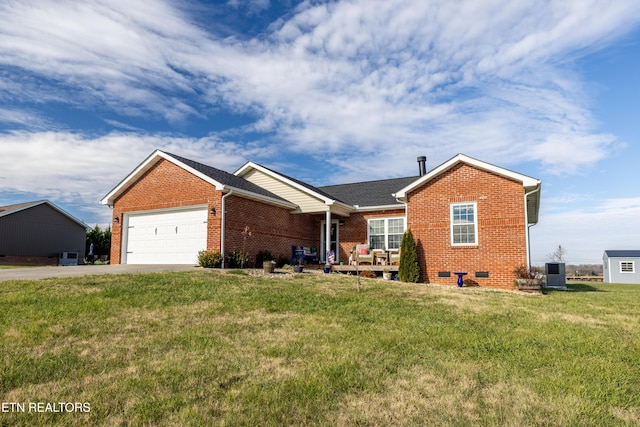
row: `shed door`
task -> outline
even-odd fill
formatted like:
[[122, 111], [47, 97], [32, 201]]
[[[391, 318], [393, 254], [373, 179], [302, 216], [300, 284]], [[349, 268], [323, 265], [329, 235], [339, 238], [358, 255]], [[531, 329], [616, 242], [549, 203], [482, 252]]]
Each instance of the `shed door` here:
[[199, 251], [206, 249], [207, 237], [207, 208], [200, 208], [180, 210], [149, 212], [142, 214], [129, 214], [128, 218], [126, 242], [126, 256], [123, 263], [130, 264], [197, 264], [197, 255]]

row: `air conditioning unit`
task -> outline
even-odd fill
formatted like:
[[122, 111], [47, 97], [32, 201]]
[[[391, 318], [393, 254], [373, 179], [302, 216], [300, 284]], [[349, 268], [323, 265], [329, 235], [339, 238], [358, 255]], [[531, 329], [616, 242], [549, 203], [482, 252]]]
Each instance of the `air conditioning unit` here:
[[566, 280], [565, 263], [545, 263], [546, 283], [546, 288], [566, 289]]
[[63, 252], [59, 253], [59, 260], [58, 265], [61, 266], [67, 266], [78, 265], [78, 259], [79, 255], [78, 252]]

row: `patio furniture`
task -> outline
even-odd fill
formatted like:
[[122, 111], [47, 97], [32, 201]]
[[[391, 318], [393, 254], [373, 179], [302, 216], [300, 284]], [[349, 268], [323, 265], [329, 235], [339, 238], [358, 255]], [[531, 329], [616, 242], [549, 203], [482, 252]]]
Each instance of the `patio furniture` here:
[[399, 264], [400, 262], [400, 251], [398, 250], [394, 251], [389, 251], [388, 256], [389, 256], [388, 261], [389, 259], [389, 265]]
[[295, 261], [300, 257], [302, 262], [298, 261], [301, 265], [307, 262], [318, 263], [318, 259], [317, 250], [315, 247], [292, 246], [292, 265], [295, 265]]
[[375, 257], [375, 261], [376, 265], [388, 265], [388, 252], [383, 250], [376, 250], [378, 251], [374, 251]]
[[375, 254], [369, 248], [369, 244], [357, 244], [354, 251], [355, 255], [355, 260], [360, 264], [364, 263], [368, 263], [372, 265], [374, 264]]

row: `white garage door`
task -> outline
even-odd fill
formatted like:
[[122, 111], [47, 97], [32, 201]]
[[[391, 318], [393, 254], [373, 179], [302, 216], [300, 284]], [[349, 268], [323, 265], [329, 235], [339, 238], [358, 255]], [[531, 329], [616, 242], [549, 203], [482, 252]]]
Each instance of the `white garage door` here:
[[130, 214], [128, 218], [126, 242], [126, 253], [125, 264], [197, 264], [197, 251], [205, 250], [207, 241], [207, 207], [202, 208], [156, 212], [140, 214]]

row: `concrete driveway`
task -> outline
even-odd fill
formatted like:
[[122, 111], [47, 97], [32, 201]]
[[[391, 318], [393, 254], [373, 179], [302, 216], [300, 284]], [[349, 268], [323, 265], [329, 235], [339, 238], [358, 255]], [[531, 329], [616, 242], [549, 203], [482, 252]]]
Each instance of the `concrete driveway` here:
[[80, 265], [78, 266], [31, 267], [24, 268], [0, 269], [0, 281], [15, 280], [37, 280], [49, 278], [64, 277], [74, 277], [90, 275], [136, 273], [175, 271], [185, 271], [196, 270], [200, 268], [192, 265]]

